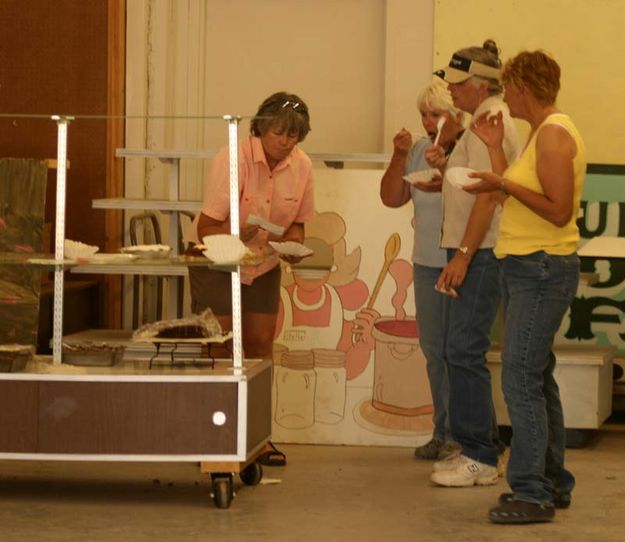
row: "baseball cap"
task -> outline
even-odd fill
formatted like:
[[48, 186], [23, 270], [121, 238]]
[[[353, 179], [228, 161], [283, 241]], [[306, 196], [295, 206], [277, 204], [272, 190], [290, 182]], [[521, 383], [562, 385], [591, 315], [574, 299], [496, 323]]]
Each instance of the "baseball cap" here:
[[446, 68], [435, 71], [434, 74], [449, 83], [453, 84], [460, 83], [474, 76], [490, 79], [500, 80], [500, 69], [482, 63], [477, 61], [466, 58], [454, 52], [449, 63]]

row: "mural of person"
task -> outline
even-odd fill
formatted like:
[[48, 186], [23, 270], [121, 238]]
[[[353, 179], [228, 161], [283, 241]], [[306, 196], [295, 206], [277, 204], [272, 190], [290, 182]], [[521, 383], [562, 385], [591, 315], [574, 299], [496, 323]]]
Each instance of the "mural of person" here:
[[[354, 408], [354, 416], [360, 427], [383, 434], [414, 430], [414, 419], [426, 414], [426, 420], [418, 419], [417, 430], [431, 432], [432, 401], [427, 384], [424, 359], [418, 341], [418, 330], [414, 318], [407, 318], [404, 306], [412, 279], [412, 270], [409, 262], [396, 258], [401, 244], [399, 234], [392, 233], [385, 246], [382, 266], [371, 293], [362, 279], [358, 278], [362, 251], [358, 247], [348, 254], [345, 239], [346, 227], [342, 217], [334, 212], [320, 213], [308, 226], [305, 244], [316, 253], [302, 265], [289, 266], [283, 276], [288, 280], [283, 280], [274, 354], [276, 364], [275, 381], [275, 421], [280, 427], [288, 429], [306, 429], [317, 423], [337, 424], [345, 418], [346, 411], [348, 383], [364, 377], [361, 388], [368, 390], [369, 397]], [[374, 306], [382, 284], [389, 276], [394, 280], [395, 288], [391, 301], [395, 315], [383, 318]], [[368, 370], [373, 352], [373, 374]]]
[[[374, 321], [380, 316], [374, 309], [361, 309], [368, 297], [368, 287], [358, 276], [362, 250], [358, 247], [347, 255], [345, 237], [346, 227], [342, 218], [337, 213], [321, 213], [307, 227], [305, 244], [315, 252], [302, 267], [288, 265], [282, 281], [280, 306], [275, 341], [291, 350], [329, 349], [345, 352], [346, 380], [352, 380], [362, 373], [367, 366], [374, 343], [371, 333]], [[358, 311], [354, 319], [349, 319], [348, 311]], [[355, 340], [354, 333], [359, 332], [360, 340]]]
[[[362, 373], [367, 365], [374, 346], [371, 331], [373, 323], [380, 315], [372, 309], [360, 310], [352, 320], [348, 313], [360, 309], [368, 298], [368, 289], [365, 283], [357, 278], [361, 255], [360, 247], [347, 254], [345, 238], [346, 227], [342, 218], [336, 213], [321, 213], [308, 226], [305, 244], [315, 252], [306, 262], [305, 267], [286, 266], [280, 293], [281, 299], [277, 322], [276, 344], [281, 351], [280, 366], [276, 373], [276, 396], [275, 420], [285, 428], [304, 428], [316, 422], [337, 423], [343, 419], [345, 411], [345, 384]], [[356, 341], [355, 330], [360, 334]]]

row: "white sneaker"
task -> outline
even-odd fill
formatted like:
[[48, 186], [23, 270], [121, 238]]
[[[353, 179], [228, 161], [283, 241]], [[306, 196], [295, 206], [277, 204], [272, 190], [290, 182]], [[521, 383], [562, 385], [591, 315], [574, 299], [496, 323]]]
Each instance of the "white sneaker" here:
[[[447, 470], [451, 470], [457, 468], [459, 458], [461, 454], [461, 450], [455, 450], [452, 454], [440, 461], [433, 463], [433, 472], [439, 472]], [[505, 477], [508, 458], [505, 452], [497, 457], [497, 469], [498, 477]]]
[[467, 456], [462, 456], [460, 449], [450, 455], [444, 459], [433, 463], [433, 472], [439, 472], [456, 469], [460, 461], [460, 457], [465, 457]]
[[436, 470], [431, 475], [430, 480], [435, 484], [447, 487], [470, 487], [474, 485], [493, 485], [497, 483], [498, 479], [498, 475], [497, 468], [474, 460], [464, 455], [460, 455], [453, 459], [435, 463], [435, 469], [437, 464], [441, 464], [442, 470]]

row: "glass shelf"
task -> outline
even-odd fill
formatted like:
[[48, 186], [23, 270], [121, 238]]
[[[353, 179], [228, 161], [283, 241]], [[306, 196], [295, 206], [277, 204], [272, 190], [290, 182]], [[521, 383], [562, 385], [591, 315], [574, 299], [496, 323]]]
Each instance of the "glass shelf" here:
[[[259, 265], [264, 260], [260, 259], [251, 260], [235, 264], [215, 264], [203, 256], [190, 256], [182, 255], [165, 258], [137, 258], [132, 260], [116, 262], [86, 262], [69, 259], [57, 260], [50, 254], [20, 253], [0, 253], [0, 264], [21, 265], [37, 268], [48, 271], [69, 270], [80, 273], [127, 274], [144, 274], [177, 275], [186, 274], [186, 267], [208, 267], [215, 270], [227, 272], [235, 272], [238, 267], [251, 267]], [[110, 254], [113, 259], [118, 254]]]
[[0, 113], [0, 118], [17, 119], [44, 119], [56, 121], [95, 120], [130, 120], [134, 119], [143, 120], [147, 119], [162, 120], [241, 120], [258, 118], [263, 119], [269, 117], [257, 117], [254, 115], [234, 115], [230, 114], [212, 115], [134, 115], [130, 114], [126, 115], [108, 115], [86, 114], [68, 114], [24, 113]]
[[202, 201], [178, 200], [154, 200], [131, 198], [104, 198], [91, 200], [93, 209], [110, 209], [133, 210], [146, 210], [144, 209], [157, 210], [163, 212], [176, 212], [185, 211], [198, 212], [202, 206]]

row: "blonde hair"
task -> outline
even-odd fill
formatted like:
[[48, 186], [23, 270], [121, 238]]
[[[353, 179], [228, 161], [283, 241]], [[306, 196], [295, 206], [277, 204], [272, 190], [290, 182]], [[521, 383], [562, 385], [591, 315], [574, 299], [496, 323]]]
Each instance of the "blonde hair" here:
[[521, 83], [528, 88], [538, 101], [548, 105], [555, 103], [560, 87], [560, 68], [558, 64], [549, 54], [542, 50], [531, 51], [524, 51], [507, 61], [504, 67], [502, 77], [503, 83]]
[[433, 82], [421, 91], [417, 99], [417, 105], [419, 109], [425, 107], [431, 110], [435, 111], [450, 112], [456, 119], [460, 113], [460, 122], [463, 122], [464, 113], [454, 105], [451, 95], [447, 89], [443, 84], [437, 82]]

